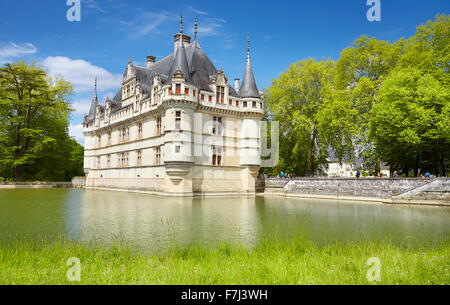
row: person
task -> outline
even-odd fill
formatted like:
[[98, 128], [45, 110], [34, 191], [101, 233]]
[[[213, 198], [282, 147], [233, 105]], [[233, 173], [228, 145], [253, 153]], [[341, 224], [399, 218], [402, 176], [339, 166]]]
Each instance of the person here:
[[379, 179], [381, 178], [381, 174], [382, 173], [378, 172], [376, 177]]
[[424, 178], [428, 178], [427, 179], [431, 178], [431, 175], [427, 170], [424, 175]]
[[356, 178], [358, 178], [359, 179], [361, 175], [360, 171], [358, 169], [356, 173]]
[[395, 171], [393, 173], [393, 178], [397, 178], [398, 177], [398, 173], [399, 172]]

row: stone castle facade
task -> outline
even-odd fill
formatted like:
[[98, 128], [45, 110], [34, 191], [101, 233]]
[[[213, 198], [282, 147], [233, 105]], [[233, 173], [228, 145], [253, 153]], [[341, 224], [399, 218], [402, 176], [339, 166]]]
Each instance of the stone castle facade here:
[[91, 188], [132, 190], [157, 194], [181, 196], [206, 195], [254, 194], [257, 175], [261, 164], [260, 151], [261, 140], [260, 123], [264, 115], [263, 99], [257, 88], [250, 61], [250, 49], [248, 45], [245, 70], [241, 85], [237, 78], [231, 87], [224, 72], [216, 69], [199, 44], [196, 23], [194, 41], [182, 32], [182, 23], [180, 23], [180, 32], [174, 36], [174, 53], [158, 61], [152, 56], [147, 56], [147, 67], [139, 67], [129, 60], [124, 73], [122, 86], [113, 99], [107, 98], [103, 106], [99, 104], [95, 88], [90, 110], [83, 123], [85, 142], [85, 160], [86, 186]]

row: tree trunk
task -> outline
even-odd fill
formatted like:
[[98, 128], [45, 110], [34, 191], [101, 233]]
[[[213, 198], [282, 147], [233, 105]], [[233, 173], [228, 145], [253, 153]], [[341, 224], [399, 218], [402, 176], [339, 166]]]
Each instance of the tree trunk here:
[[414, 170], [414, 177], [418, 177], [419, 160], [419, 156], [416, 156]]
[[14, 177], [16, 181], [21, 181], [22, 179], [22, 166], [16, 166], [14, 169]]
[[381, 163], [379, 158], [378, 157], [377, 155], [375, 158], [375, 175], [376, 175], [381, 172], [381, 166], [380, 162]]

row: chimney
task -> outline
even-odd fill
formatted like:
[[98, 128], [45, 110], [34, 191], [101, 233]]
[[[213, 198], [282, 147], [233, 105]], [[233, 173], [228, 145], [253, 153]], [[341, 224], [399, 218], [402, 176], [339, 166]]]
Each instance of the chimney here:
[[174, 54], [177, 46], [179, 42], [180, 35], [182, 35], [182, 38], [183, 42], [185, 45], [186, 47], [186, 44], [190, 44], [191, 40], [191, 37], [185, 34], [181, 34], [179, 33], [174, 35]]
[[148, 55], [147, 58], [147, 68], [151, 68], [155, 63], [156, 57], [154, 56]]
[[234, 80], [234, 87], [236, 91], [239, 91], [240, 83], [239, 84], [240, 80], [241, 79], [237, 78], [235, 79]]

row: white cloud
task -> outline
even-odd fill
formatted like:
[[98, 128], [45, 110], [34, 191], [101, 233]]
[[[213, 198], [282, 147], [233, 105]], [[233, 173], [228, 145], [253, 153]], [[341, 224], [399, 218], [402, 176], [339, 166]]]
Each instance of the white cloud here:
[[21, 57], [25, 55], [35, 54], [37, 52], [37, 48], [31, 43], [23, 43], [19, 44], [11, 42], [6, 43], [4, 42], [0, 42], [0, 62], [5, 62]]
[[86, 99], [83, 99], [73, 102], [71, 108], [73, 108], [75, 114], [83, 115], [87, 115], [90, 109], [91, 101], [92, 100]]
[[69, 135], [82, 145], [84, 145], [83, 127], [82, 124], [72, 125], [72, 123], [69, 127]]
[[65, 80], [69, 81], [74, 85], [76, 90], [81, 91], [88, 91], [93, 89], [95, 77], [98, 77], [98, 90], [101, 91], [118, 88], [120, 86], [122, 79], [122, 75], [118, 74], [113, 74], [103, 68], [94, 65], [84, 60], [79, 59], [77, 60], [61, 56], [52, 57], [52, 56], [43, 60], [42, 64], [48, 71], [50, 75], [55, 76], [62, 75]]
[[164, 23], [169, 21], [173, 21], [177, 19], [176, 15], [165, 11], [157, 13], [149, 12], [144, 12], [137, 16], [134, 20], [129, 23], [134, 29], [131, 36], [134, 38], [138, 38], [147, 35], [151, 33], [159, 33], [158, 28]]
[[102, 13], [106, 13], [106, 11], [101, 7], [98, 4], [95, 0], [83, 0], [82, 3], [82, 8], [86, 8], [89, 11]]
[[195, 14], [200, 15], [209, 15], [209, 13], [205, 11], [200, 10], [192, 6], [190, 6], [187, 8]]
[[198, 28], [198, 32], [200, 36], [213, 36], [222, 35], [224, 34], [223, 29], [223, 24], [227, 22], [226, 21], [222, 19], [218, 18], [205, 18], [205, 20], [201, 20], [199, 23]]

